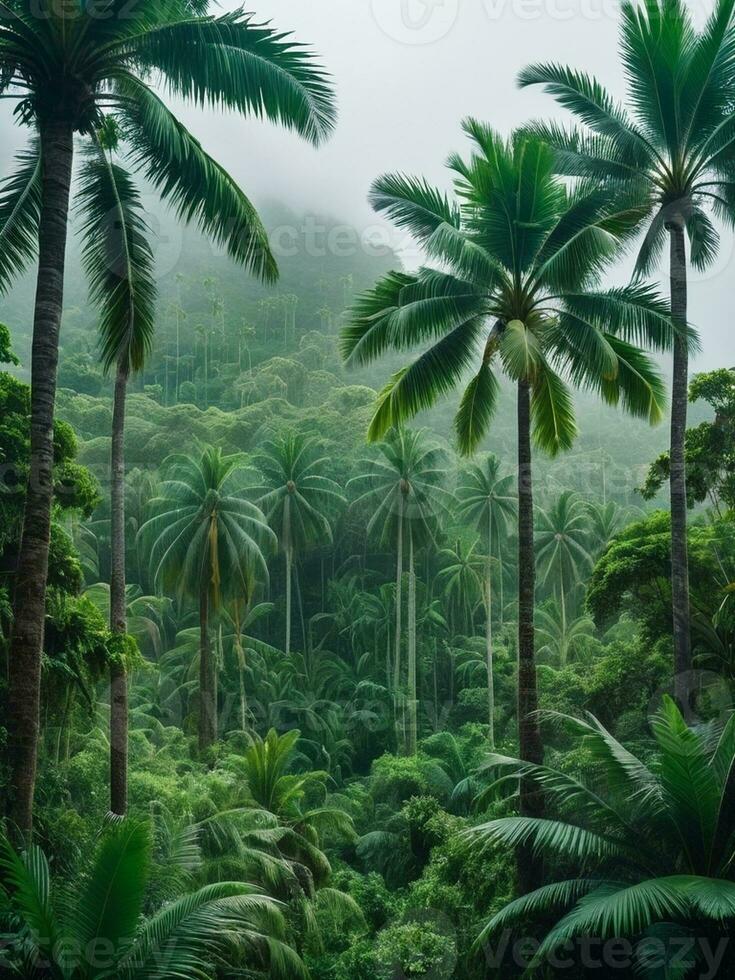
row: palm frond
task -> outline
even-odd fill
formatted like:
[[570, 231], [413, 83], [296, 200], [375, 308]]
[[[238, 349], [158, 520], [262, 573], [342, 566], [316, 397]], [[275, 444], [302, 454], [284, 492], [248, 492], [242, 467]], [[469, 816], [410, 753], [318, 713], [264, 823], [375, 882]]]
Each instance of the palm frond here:
[[103, 367], [108, 370], [114, 365], [124, 365], [127, 372], [140, 370], [152, 346], [156, 295], [152, 250], [149, 241], [149, 232], [139, 191], [130, 176], [122, 167], [108, 159], [103, 149], [99, 146], [81, 167], [78, 207], [82, 215], [83, 263], [89, 280], [91, 300], [100, 308], [100, 342]]
[[268, 23], [257, 23], [253, 14], [237, 10], [216, 17], [194, 18], [160, 26], [123, 42], [136, 62], [161, 72], [172, 94], [203, 106], [233, 109], [243, 114], [266, 118], [294, 131], [317, 145], [331, 133], [336, 119], [335, 95], [328, 75], [307, 47], [296, 42], [291, 35], [277, 32]]
[[226, 247], [229, 255], [255, 275], [268, 282], [277, 279], [277, 266], [271, 251], [267, 233], [253, 205], [225, 170], [206, 153], [198, 142], [148, 87], [131, 76], [126, 76], [117, 83], [125, 99], [118, 110], [123, 124], [123, 136], [135, 169], [141, 171], [183, 221], [196, 223], [200, 230], [217, 244]]
[[17, 170], [0, 185], [0, 294], [6, 293], [17, 276], [35, 259], [38, 243], [38, 230], [41, 210], [42, 172], [39, 140], [34, 137], [29, 148], [21, 152], [16, 158]]

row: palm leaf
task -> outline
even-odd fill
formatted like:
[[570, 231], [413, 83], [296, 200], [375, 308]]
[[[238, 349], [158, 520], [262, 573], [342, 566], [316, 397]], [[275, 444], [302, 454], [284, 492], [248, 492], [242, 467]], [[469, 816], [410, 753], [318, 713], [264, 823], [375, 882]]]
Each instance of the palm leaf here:
[[93, 865], [67, 922], [67, 927], [79, 950], [87, 950], [94, 941], [102, 938], [117, 951], [135, 932], [141, 912], [150, 863], [152, 841], [149, 825], [140, 822], [124, 821], [107, 832], [98, 848]]
[[41, 210], [42, 172], [39, 140], [34, 138], [29, 148], [16, 157], [17, 169], [0, 187], [0, 293], [6, 293], [15, 279], [36, 256], [38, 241], [38, 230]]
[[153, 254], [148, 239], [148, 229], [140, 195], [129, 174], [118, 165], [111, 162], [100, 147], [81, 169], [78, 206], [84, 217], [82, 226], [84, 267], [90, 282], [91, 299], [100, 307], [100, 338], [103, 367], [107, 370], [115, 364], [124, 365], [128, 372], [139, 370], [151, 348], [153, 338], [156, 290], [153, 268]]
[[126, 76], [117, 84], [125, 99], [119, 110], [123, 125], [123, 134], [135, 169], [141, 171], [182, 220], [194, 223], [217, 244], [225, 247], [231, 257], [265, 282], [277, 279], [277, 267], [269, 245], [267, 234], [253, 205], [223, 168], [213, 160], [152, 91], [136, 79]]
[[328, 76], [309, 50], [285, 34], [255, 20], [253, 14], [238, 10], [220, 16], [185, 20], [142, 32], [137, 38], [125, 40], [125, 48], [131, 48], [136, 62], [162, 72], [171, 93], [200, 105], [238, 110], [242, 114], [266, 118], [295, 131], [316, 145], [332, 132], [336, 116], [334, 93]]
[[552, 456], [563, 450], [570, 448], [573, 443], [578, 431], [575, 419], [573, 402], [569, 390], [561, 378], [547, 365], [537, 375], [532, 388], [531, 411], [534, 442]]
[[460, 452], [464, 455], [470, 455], [475, 451], [488, 429], [495, 412], [499, 390], [499, 383], [490, 366], [484, 362], [479, 371], [473, 378], [464, 392], [454, 423]]

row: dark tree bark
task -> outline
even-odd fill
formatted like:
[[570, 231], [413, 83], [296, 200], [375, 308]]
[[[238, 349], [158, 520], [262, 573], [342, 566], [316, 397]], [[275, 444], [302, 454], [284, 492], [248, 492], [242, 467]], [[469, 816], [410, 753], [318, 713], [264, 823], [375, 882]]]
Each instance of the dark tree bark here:
[[[685, 711], [687, 706], [687, 673], [691, 668], [689, 590], [687, 532], [687, 493], [685, 459], [685, 441], [688, 405], [688, 349], [685, 337], [679, 334], [674, 342], [671, 418], [670, 465], [671, 548], [674, 663], [676, 693], [684, 700]], [[668, 225], [670, 240], [670, 282], [672, 315], [675, 326], [683, 330], [687, 323], [687, 261], [684, 226], [680, 220]]]
[[[535, 764], [543, 763], [543, 748], [537, 716], [538, 702], [534, 627], [535, 571], [530, 400], [530, 386], [524, 382], [519, 382], [517, 410], [518, 420], [518, 578], [519, 604], [518, 647], [518, 722], [520, 759]], [[528, 847], [517, 851], [518, 884], [522, 895], [540, 886], [542, 869], [539, 861]], [[520, 789], [520, 811], [523, 816], [539, 817], [543, 812], [543, 798], [533, 783], [523, 779]]]
[[200, 667], [199, 690], [199, 750], [203, 752], [215, 742], [217, 731], [214, 668], [209, 631], [209, 592], [207, 583], [202, 589], [200, 600]]
[[[124, 636], [127, 631], [126, 605], [125, 528], [125, 473], [124, 440], [125, 408], [128, 378], [128, 368], [121, 364], [118, 368], [114, 389], [111, 455], [111, 565], [110, 588], [110, 627], [113, 634]], [[127, 813], [128, 724], [128, 679], [124, 661], [118, 660], [110, 667], [110, 808], [113, 813], [123, 816]]]
[[73, 159], [73, 130], [69, 122], [60, 119], [41, 122], [40, 135], [43, 164], [42, 203], [39, 231], [39, 257], [34, 314], [31, 374], [31, 436], [30, 469], [14, 593], [14, 621], [9, 654], [8, 691], [8, 759], [10, 771], [10, 787], [7, 812], [12, 832], [27, 839], [31, 836], [39, 727], [40, 686], [53, 486], [53, 431], [59, 337], [63, 303], [64, 278], [70, 190]]

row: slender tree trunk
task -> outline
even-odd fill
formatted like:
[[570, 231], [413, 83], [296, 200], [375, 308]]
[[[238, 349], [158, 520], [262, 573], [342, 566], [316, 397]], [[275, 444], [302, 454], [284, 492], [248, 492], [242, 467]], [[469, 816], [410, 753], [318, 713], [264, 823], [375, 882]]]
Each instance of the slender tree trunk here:
[[416, 580], [414, 558], [414, 545], [412, 529], [409, 529], [409, 569], [408, 592], [408, 658], [407, 662], [408, 672], [408, 741], [407, 750], [409, 754], [415, 755], [417, 751], [418, 729], [417, 669], [416, 604]]
[[178, 405], [179, 401], [180, 369], [180, 300], [177, 300], [176, 323], [176, 355], [175, 382], [176, 390], [175, 392], [174, 403]]
[[567, 653], [566, 649], [567, 633], [567, 616], [565, 592], [565, 585], [563, 567], [563, 558], [560, 567], [560, 599], [561, 621], [561, 639], [562, 643], [561, 650], [561, 666], [566, 668], [567, 662]]
[[[518, 723], [520, 759], [539, 765], [543, 760], [543, 747], [536, 713], [538, 705], [534, 628], [535, 574], [533, 517], [532, 455], [531, 451], [530, 388], [525, 381], [518, 383], [518, 583], [519, 605], [518, 644]], [[520, 890], [524, 895], [541, 884], [541, 863], [533, 854], [530, 848], [524, 847], [517, 851], [517, 869]], [[520, 789], [520, 809], [523, 816], [539, 817], [543, 811], [543, 799], [532, 783], [523, 779]]]
[[[691, 669], [689, 590], [687, 532], [687, 495], [685, 461], [685, 437], [687, 422], [688, 394], [688, 349], [685, 336], [676, 336], [674, 343], [671, 419], [670, 466], [671, 545], [674, 664], [676, 691], [680, 698], [686, 699], [687, 672]], [[684, 227], [679, 220], [669, 226], [670, 242], [670, 276], [672, 316], [675, 325], [683, 330], [687, 323], [687, 260]]]
[[239, 672], [239, 689], [240, 711], [240, 718], [241, 730], [247, 732], [247, 700], [245, 682], [245, 670], [244, 657], [240, 661]]
[[395, 650], [393, 669], [393, 697], [397, 747], [400, 752], [401, 746], [401, 731], [399, 717], [400, 712], [401, 666], [402, 614], [402, 587], [403, 565], [403, 494], [399, 498], [396, 581], [395, 636], [394, 638]]
[[70, 188], [73, 159], [73, 134], [71, 125], [60, 120], [47, 121], [40, 126], [41, 149], [43, 161], [42, 202], [39, 232], [39, 256], [34, 315], [31, 374], [31, 423], [30, 470], [25, 503], [24, 520], [15, 581], [14, 618], [9, 655], [8, 688], [8, 761], [10, 769], [8, 811], [10, 827], [20, 837], [30, 838], [39, 731], [40, 687], [53, 484], [53, 429], [59, 337], [62, 312]]
[[216, 706], [214, 702], [214, 667], [209, 632], [209, 582], [202, 587], [200, 598], [200, 670], [199, 693], [199, 747], [202, 752], [214, 743], [216, 735]]
[[499, 538], [498, 542], [499, 548], [498, 560], [499, 572], [499, 602], [500, 606], [499, 611], [499, 624], [502, 631], [504, 623], [504, 564], [502, 552], [502, 546]]
[[[110, 628], [113, 634], [124, 636], [127, 630], [126, 606], [125, 529], [125, 467], [124, 444], [125, 407], [128, 377], [127, 366], [121, 363], [118, 367], [114, 390], [111, 450], [111, 565], [110, 588]], [[127, 811], [128, 721], [128, 683], [125, 661], [120, 658], [110, 666], [110, 810], [123, 817]], [[116, 654], [122, 658], [122, 648]]]
[[492, 621], [492, 523], [489, 521], [488, 546], [488, 558], [486, 568], [485, 598], [486, 612], [486, 654], [489, 732], [488, 736], [490, 748], [494, 750], [495, 744], [494, 721], [495, 698], [494, 689], [493, 640]]
[[286, 656], [290, 654], [292, 625], [292, 592], [293, 558], [291, 546], [287, 545], [285, 554], [286, 560], [286, 627], [285, 650]]
[[307, 635], [301, 586], [297, 560], [294, 564], [293, 569], [299, 613], [303, 648], [305, 653], [307, 649]]
[[[242, 644], [242, 629], [239, 608], [236, 603], [233, 623], [235, 632], [234, 641], [234, 646], [237, 659], [238, 668], [239, 690], [240, 725], [243, 732], [247, 731], [247, 718], [248, 706], [245, 679], [246, 661], [245, 651]], [[246, 606], [245, 619], [247, 619], [249, 612], [249, 606]]]
[[213, 716], [213, 731], [215, 741], [219, 736], [219, 694], [220, 672], [224, 660], [223, 637], [223, 627], [220, 619], [217, 631], [217, 640], [212, 668], [212, 694]]

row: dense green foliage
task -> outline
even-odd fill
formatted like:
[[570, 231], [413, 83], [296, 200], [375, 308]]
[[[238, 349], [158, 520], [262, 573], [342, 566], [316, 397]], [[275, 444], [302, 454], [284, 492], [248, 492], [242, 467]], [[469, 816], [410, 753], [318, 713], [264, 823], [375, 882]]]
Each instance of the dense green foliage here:
[[[336, 337], [297, 326], [297, 334], [274, 358], [253, 361], [253, 374], [271, 367], [287, 379], [307, 345], [322, 352], [290, 394], [274, 402], [267, 394], [231, 411], [159, 404], [156, 393], [132, 394], [129, 451], [147, 455], [155, 467], [132, 467], [128, 477], [128, 625], [145, 659], [132, 661], [130, 812], [143, 816], [155, 799], [157, 847], [177, 848], [181, 834], [196, 834], [199, 857], [195, 871], [151, 882], [150, 912], [191, 882], [201, 887], [223, 878], [248, 881], [287, 903], [288, 934], [316, 977], [378, 976], [429, 962], [440, 976], [483, 977], [483, 957], [472, 949], [483, 922], [512, 896], [512, 869], [506, 849], [481, 851], [461, 831], [508, 811], [509, 803], [481, 797], [493, 774], [486, 768], [488, 708], [483, 585], [492, 510], [493, 627], [496, 741], [499, 751], [514, 754], [514, 491], [509, 450], [501, 431], [490, 443], [501, 457], [464, 464], [455, 457], [439, 414], [426, 417], [441, 497], [411, 527], [415, 541], [418, 752], [415, 758], [397, 755], [394, 690], [397, 511], [379, 507], [388, 457], [361, 444], [374, 393], [351, 385], [335, 358]], [[582, 431], [578, 451], [546, 469], [538, 516], [539, 567], [538, 620], [540, 693], [544, 707], [568, 713], [590, 709], [621, 739], [642, 742], [649, 702], [665, 680], [671, 642], [667, 610], [667, 532], [665, 515], [643, 518], [634, 494], [635, 471], [621, 484], [625, 458], [613, 450], [649, 433], [642, 423], [622, 423], [629, 437], [621, 440], [619, 417], [587, 412], [594, 428]], [[294, 431], [317, 438], [310, 456], [341, 489], [327, 509], [331, 532], [305, 535], [294, 555], [294, 624], [291, 653], [285, 656], [285, 561], [265, 548], [270, 584], [238, 584], [236, 571], [221, 578], [223, 590], [209, 629], [217, 679], [219, 745], [207, 769], [191, 753], [198, 715], [200, 633], [196, 598], [172, 583], [157, 597], [155, 572], [143, 527], [170, 471], [165, 460], [186, 438], [238, 455], [243, 492], [262, 498], [260, 467]], [[64, 682], [50, 701], [40, 793], [39, 831], [49, 854], [64, 846], [63, 869], [79, 868], [106, 810], [105, 690], [95, 688], [92, 652], [83, 659], [88, 675], [67, 707]], [[709, 636], [723, 635], [727, 583], [712, 561], [711, 541], [723, 539], [717, 554], [735, 556], [726, 520], [692, 527], [692, 582], [703, 603], [701, 652], [717, 660]], [[103, 641], [109, 551], [104, 503], [90, 518], [69, 520], [84, 573], [88, 621], [98, 607]], [[78, 430], [79, 457], [103, 474], [110, 396], [62, 391], [59, 410]], [[330, 428], [328, 406], [310, 415], [305, 395], [331, 357], [330, 397], [339, 408]], [[273, 777], [263, 769], [270, 729], [299, 733]], [[408, 574], [402, 576], [401, 668], [407, 668]], [[589, 598], [598, 628], [584, 610], [591, 562], [597, 562]], [[656, 520], [661, 548], [646, 560], [641, 534], [656, 542]], [[237, 320], [224, 315], [227, 336], [236, 336]], [[555, 538], [564, 526], [571, 558]], [[625, 557], [626, 540], [636, 542], [630, 559]]]

